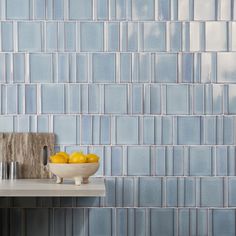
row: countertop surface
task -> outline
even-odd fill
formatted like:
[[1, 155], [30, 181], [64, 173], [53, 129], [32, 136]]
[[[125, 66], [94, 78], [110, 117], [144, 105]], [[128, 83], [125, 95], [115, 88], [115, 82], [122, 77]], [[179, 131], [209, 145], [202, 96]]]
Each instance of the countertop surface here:
[[57, 196], [65, 197], [70, 196], [84, 197], [105, 196], [105, 184], [103, 178], [98, 178], [94, 177], [89, 179], [90, 182], [87, 184], [83, 184], [77, 187], [72, 180], [66, 180], [61, 184], [56, 184], [56, 179], [28, 179], [6, 180], [0, 180], [0, 197], [33, 197], [31, 196], [39, 197], [46, 196], [50, 197]]

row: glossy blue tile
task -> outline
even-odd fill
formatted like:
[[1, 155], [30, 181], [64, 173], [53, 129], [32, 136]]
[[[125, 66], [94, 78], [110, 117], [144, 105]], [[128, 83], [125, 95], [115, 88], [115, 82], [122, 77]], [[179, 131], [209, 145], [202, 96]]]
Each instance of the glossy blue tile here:
[[113, 148], [112, 146], [111, 153], [111, 169], [112, 175], [117, 176], [118, 176], [122, 175], [123, 171], [123, 161], [122, 148], [118, 146], [114, 146]]
[[88, 96], [89, 102], [88, 106], [89, 104], [89, 113], [99, 113], [100, 109], [101, 98], [100, 97], [100, 85], [95, 84], [91, 84], [90, 86], [89, 84]]
[[178, 3], [178, 20], [192, 20], [193, 14], [193, 10], [192, 12], [193, 5], [191, 0], [179, 0]]
[[161, 207], [162, 203], [162, 180], [161, 178], [153, 177], [141, 177], [139, 181], [139, 206], [142, 207]]
[[132, 66], [131, 61], [131, 54], [129, 53], [121, 53], [120, 56], [120, 78], [121, 82], [131, 82], [132, 70], [131, 71]]
[[150, 221], [151, 227], [151, 236], [162, 235], [169, 236], [173, 236], [174, 234], [174, 210], [172, 209], [163, 209], [159, 208], [161, 209], [151, 209], [151, 223]]
[[105, 85], [105, 99], [104, 97], [105, 103], [105, 113], [117, 113], [122, 114], [127, 113], [127, 101], [128, 103], [127, 96], [127, 86], [125, 85]]
[[[193, 177], [189, 177], [184, 179], [184, 206], [187, 207], [192, 207], [196, 206], [196, 179]], [[182, 188], [181, 191], [183, 191]]]
[[64, 107], [64, 85], [46, 84], [48, 85], [43, 84], [41, 90], [42, 98], [41, 103], [42, 101], [41, 110], [42, 108], [42, 113], [64, 113], [65, 108]]
[[162, 176], [164, 176], [166, 173], [166, 151], [165, 147], [156, 147], [155, 150], [154, 162], [155, 164], [155, 175]]
[[193, 81], [193, 69], [194, 55], [189, 53], [186, 53], [182, 55], [182, 82], [188, 83], [192, 83]]
[[173, 144], [173, 128], [172, 124], [173, 122], [173, 118], [169, 116], [164, 116], [166, 117], [162, 117], [162, 144], [166, 145]]
[[209, 0], [207, 3], [203, 0], [198, 0], [194, 5], [194, 20], [215, 20], [216, 18], [216, 1], [214, 0]]
[[98, 83], [115, 82], [115, 54], [104, 54], [98, 53], [93, 55], [93, 81]]
[[26, 85], [25, 88], [25, 113], [32, 114], [36, 113], [37, 111], [37, 89], [35, 85]]
[[53, 13], [54, 19], [59, 20], [63, 20], [64, 16], [64, 0], [57, 0], [52, 3], [54, 3], [53, 6]]
[[65, 41], [65, 51], [75, 52], [74, 51], [76, 50], [76, 23], [74, 22], [67, 22], [65, 23], [64, 24]]
[[220, 147], [216, 147], [216, 175], [222, 176], [227, 175], [228, 171], [228, 160], [227, 151], [227, 147], [221, 146]]
[[128, 175], [149, 175], [150, 173], [150, 149], [147, 147], [128, 147], [128, 164], [127, 162], [128, 168]]
[[24, 82], [25, 78], [25, 55], [21, 53], [15, 53], [13, 56], [13, 78], [14, 82]]
[[179, 235], [184, 236], [189, 236], [190, 224], [190, 214], [189, 209], [179, 209], [179, 211], [178, 215], [179, 219], [178, 226], [179, 226], [178, 231]]
[[184, 148], [182, 147], [174, 147], [173, 150], [173, 174], [177, 176], [180, 176], [184, 174]]
[[228, 145], [233, 144], [234, 144], [234, 122], [233, 117], [231, 117], [225, 116], [223, 119], [223, 143]]
[[194, 114], [204, 114], [204, 85], [195, 85], [193, 88], [193, 104]]
[[228, 180], [228, 188], [229, 200], [228, 198], [229, 202], [229, 207], [235, 207], [236, 205], [236, 201], [235, 197], [236, 191], [235, 187], [236, 185], [236, 181], [235, 177], [230, 177]]
[[69, 17], [70, 19], [79, 20], [87, 20], [92, 19], [92, 9], [93, 3], [92, 5], [92, 0], [69, 0]]
[[16, 0], [7, 0], [6, 3], [6, 18], [9, 19], [29, 19], [30, 10], [29, 5], [30, 7], [30, 1], [28, 0], [20, 0], [22, 1]]
[[120, 48], [119, 41], [119, 35], [120, 37], [119, 28], [119, 23], [114, 22], [110, 22], [107, 24], [108, 36], [108, 51], [119, 51], [119, 46]]
[[165, 23], [155, 22], [150, 22], [146, 23], [145, 21], [144, 26], [144, 51], [164, 51], [166, 48], [166, 42], [165, 44], [166, 35], [165, 37], [166, 31], [166, 27]]
[[[219, 65], [216, 64], [216, 54], [210, 53], [201, 53], [201, 82], [204, 83], [210, 83], [214, 81], [216, 81], [216, 74], [216, 70], [219, 70]], [[219, 76], [219, 74], [217, 74], [217, 76]], [[217, 77], [218, 80], [219, 77]], [[217, 61], [218, 64], [218, 60]], [[216, 67], [217, 65], [217, 69]]]
[[108, 0], [97, 0], [97, 19], [100, 20], [107, 20], [108, 18]]
[[170, 178], [166, 178], [166, 203], [167, 207], [176, 207], [178, 203], [178, 199], [177, 199], [178, 194], [177, 187], [177, 178], [173, 177], [168, 177]]
[[58, 38], [57, 40], [58, 32], [58, 24], [55, 22], [46, 22], [46, 40], [45, 38], [46, 50], [49, 51], [57, 51], [58, 45]]
[[228, 157], [227, 164], [228, 162], [227, 168], [228, 166], [228, 175], [233, 176], [235, 175], [235, 147], [233, 146], [228, 146], [227, 151]]
[[177, 55], [175, 54], [170, 54], [167, 53], [163, 54], [156, 54], [155, 67], [156, 72], [155, 75], [155, 82], [166, 82], [168, 83], [173, 82], [173, 83], [177, 81]]
[[13, 51], [13, 23], [11, 22], [2, 22], [1, 25], [1, 33], [2, 37], [1, 35], [2, 45], [2, 51], [5, 52], [9, 51]]
[[30, 67], [29, 65], [30, 73], [30, 81], [33, 82], [39, 83], [42, 82], [52, 82], [52, 55], [50, 54], [30, 54]]
[[141, 0], [137, 0], [133, 2], [132, 11], [132, 19], [135, 20], [154, 20], [154, 0], [147, 0], [143, 1]]
[[216, 129], [216, 117], [212, 117], [208, 116], [210, 117], [206, 116], [208, 117], [204, 117], [204, 126], [205, 140], [204, 144], [216, 144], [216, 134], [217, 136]]
[[227, 23], [225, 22], [206, 22], [205, 28], [206, 32], [206, 51], [227, 51]]
[[189, 106], [188, 102], [189, 100], [189, 90], [188, 85], [167, 85], [167, 89], [166, 93], [167, 101], [166, 106], [167, 104], [167, 108], [166, 110], [167, 114], [188, 114]]
[[205, 31], [203, 30], [205, 30], [204, 26], [205, 28], [204, 22], [190, 22], [190, 51], [200, 51], [205, 49], [205, 39], [204, 35]]
[[116, 193], [115, 178], [113, 177], [106, 177], [105, 183], [106, 189], [106, 196], [104, 200], [104, 206], [107, 207], [114, 207], [116, 203], [115, 204], [116, 198]]
[[123, 207], [134, 207], [134, 178], [132, 177], [125, 177], [127, 178], [123, 178], [123, 187], [122, 185], [123, 191]]
[[81, 144], [91, 144], [92, 142], [92, 117], [90, 116], [82, 116], [81, 119]]
[[[127, 52], [128, 51], [133, 52], [138, 51], [138, 40], [139, 24], [135, 22], [126, 22], [128, 23], [123, 23], [125, 24], [124, 27], [127, 28], [126, 32], [128, 33], [124, 34], [122, 33], [123, 40], [127, 43]], [[125, 52], [126, 50], [126, 49], [124, 50]]]
[[236, 79], [236, 70], [234, 66], [234, 62], [236, 59], [236, 54], [234, 53], [229, 53], [231, 52], [226, 53], [222, 52], [223, 53], [219, 53], [217, 57], [217, 82], [222, 82], [235, 83]]
[[18, 110], [17, 101], [17, 85], [7, 85], [6, 88], [6, 109], [7, 107], [6, 112], [8, 114], [17, 114]]
[[57, 74], [58, 78], [57, 78], [59, 83], [68, 82], [69, 82], [69, 58], [68, 54], [64, 53], [59, 53], [58, 56], [57, 60], [58, 62], [58, 69]]
[[223, 178], [213, 178], [207, 177], [201, 179], [201, 207], [223, 207]]
[[155, 142], [154, 131], [154, 117], [144, 117], [143, 120], [143, 143], [146, 144], [150, 144], [150, 145], [155, 143], [154, 140]]
[[42, 2], [41, 0], [35, 0], [34, 3], [34, 18], [38, 20], [42, 20], [45, 19], [46, 11], [46, 2]]
[[132, 113], [137, 114], [142, 114], [143, 112], [143, 86], [140, 84], [132, 84]]
[[[150, 88], [150, 113], [153, 114], [160, 114], [161, 112], [161, 86], [159, 85], [151, 85]], [[149, 102], [148, 100], [144, 102], [146, 103], [145, 104]]]
[[213, 219], [212, 225], [213, 223], [213, 229], [214, 236], [221, 236], [225, 235], [230, 236], [234, 236], [236, 232], [235, 231], [235, 211], [230, 209], [215, 209], [213, 210], [213, 214], [212, 221]]
[[178, 117], [178, 144], [200, 144], [200, 117]]
[[5, 73], [6, 75], [5, 70], [5, 54], [0, 54], [0, 83], [4, 83], [5, 81]]
[[19, 22], [18, 27], [18, 45], [19, 51], [29, 51], [31, 52], [40, 51], [42, 50], [41, 33], [41, 23], [39, 22]]
[[182, 27], [180, 22], [171, 22], [170, 25], [170, 50], [176, 52], [181, 51], [182, 47], [182, 37], [181, 33], [182, 31]]
[[236, 95], [235, 91], [236, 85], [232, 84], [231, 83], [228, 87], [228, 110], [230, 114], [235, 114], [236, 112], [236, 108], [235, 104], [236, 100]]
[[81, 47], [81, 51], [85, 52], [90, 51], [103, 51], [103, 23], [86, 22], [82, 22], [80, 26], [80, 33], [81, 31], [80, 37]]
[[138, 236], [146, 235], [145, 234], [146, 232], [148, 227], [148, 223], [146, 221], [146, 213], [145, 209], [141, 209], [143, 208], [139, 209], [135, 209], [135, 217], [134, 215], [135, 221], [135, 234]]
[[68, 105], [67, 109], [69, 113], [80, 113], [81, 111], [81, 96], [80, 85], [78, 84], [71, 84], [69, 85], [68, 100]]
[[76, 124], [76, 117], [74, 116], [70, 116], [56, 115], [58, 116], [54, 116], [53, 125], [53, 130], [56, 135], [56, 143], [59, 144], [76, 144], [76, 128], [75, 130]]
[[49, 120], [48, 116], [37, 116], [37, 132], [49, 132]]
[[212, 157], [211, 148], [209, 147], [190, 147], [189, 161], [190, 169], [190, 175], [198, 176], [211, 175], [212, 171], [211, 169], [212, 161]]
[[116, 126], [116, 134], [117, 144], [138, 144], [138, 117], [133, 117], [119, 116], [121, 117], [117, 117]]
[[212, 90], [213, 88], [212, 94], [213, 92], [213, 102], [212, 100], [213, 106], [213, 114], [222, 114], [223, 112], [223, 100], [224, 86], [222, 85], [213, 85]]
[[170, 20], [170, 0], [159, 0], [158, 3], [158, 19], [163, 21], [168, 20]]
[[101, 131], [100, 138], [100, 144], [110, 144], [111, 142], [111, 133], [110, 131], [111, 127], [111, 123], [110, 119], [111, 120], [109, 116], [101, 116], [100, 127], [100, 133]]

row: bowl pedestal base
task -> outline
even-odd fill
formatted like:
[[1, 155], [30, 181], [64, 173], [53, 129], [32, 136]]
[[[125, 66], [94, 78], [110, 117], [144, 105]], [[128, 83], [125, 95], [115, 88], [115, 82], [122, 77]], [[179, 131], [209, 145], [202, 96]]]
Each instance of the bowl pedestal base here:
[[[75, 185], [88, 184], [89, 182], [88, 177], [83, 177], [79, 176], [81, 177], [76, 177], [74, 178], [75, 182]], [[60, 176], [56, 176], [56, 182], [57, 184], [61, 184], [63, 182], [63, 178], [59, 177]]]

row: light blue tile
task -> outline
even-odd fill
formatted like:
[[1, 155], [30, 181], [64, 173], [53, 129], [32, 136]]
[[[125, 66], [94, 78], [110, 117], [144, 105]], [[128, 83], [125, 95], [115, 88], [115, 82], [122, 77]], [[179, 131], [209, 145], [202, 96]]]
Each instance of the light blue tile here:
[[213, 92], [212, 90], [213, 94], [213, 102], [212, 100], [213, 106], [213, 114], [222, 114], [223, 112], [223, 98], [224, 86], [222, 85], [214, 85], [212, 86]]
[[103, 205], [106, 207], [115, 207], [116, 195], [115, 178], [113, 177], [106, 177], [105, 181], [106, 191], [106, 195], [104, 201], [105, 204]]
[[127, 50], [131, 52], [138, 51], [138, 37], [139, 27], [138, 23], [134, 22], [128, 22], [124, 24], [127, 24], [128, 35], [124, 34], [122, 34], [123, 40], [125, 40], [127, 42], [128, 46]]
[[176, 52], [181, 51], [182, 45], [182, 36], [181, 31], [182, 33], [182, 27], [180, 22], [171, 22], [170, 25], [170, 47], [171, 51], [175, 51]]
[[99, 113], [100, 111], [100, 105], [101, 101], [100, 94], [100, 85], [96, 84], [93, 84], [89, 85], [88, 95], [89, 101], [89, 113]]
[[164, 54], [158, 54], [156, 55], [155, 68], [156, 71], [155, 76], [155, 82], [173, 82], [173, 83], [177, 81], [177, 55], [175, 54], [170, 54], [166, 53]]
[[69, 85], [69, 103], [68, 107], [69, 113], [80, 113], [81, 111], [81, 96], [80, 85], [78, 84], [73, 84]]
[[37, 90], [36, 85], [26, 85], [25, 88], [25, 112], [28, 114], [35, 114], [37, 111]]
[[217, 59], [217, 82], [222, 82], [235, 83], [236, 81], [236, 70], [234, 62], [235, 62], [236, 58], [236, 53], [231, 53], [227, 52], [229, 53], [219, 53]]
[[151, 81], [151, 66], [152, 62], [151, 59], [151, 55], [148, 53], [141, 53], [135, 54], [135, 56], [137, 58], [137, 62], [136, 64], [137, 68], [134, 68], [133, 71], [133, 81], [136, 81], [134, 70], [135, 70], [136, 74], [137, 72], [137, 82], [147, 82]]
[[161, 20], [165, 21], [166, 20], [170, 20], [170, 0], [159, 0], [158, 3], [158, 19]]
[[133, 1], [132, 12], [132, 19], [135, 20], [154, 20], [154, 0], [144, 0], [146, 1], [139, 0], [135, 0], [137, 1]]
[[41, 89], [42, 89], [41, 93], [42, 101], [42, 113], [64, 113], [65, 108], [64, 107], [64, 85], [54, 84], [46, 84], [48, 85], [43, 84]]
[[223, 207], [223, 178], [213, 178], [209, 177], [207, 178], [202, 178], [201, 181], [201, 207]]
[[0, 132], [13, 132], [14, 125], [13, 120], [13, 116], [0, 116]]
[[227, 51], [227, 23], [225, 22], [206, 22], [205, 28], [206, 32], [206, 51]]
[[47, 1], [46, 2], [46, 7], [47, 9], [46, 14], [46, 18], [50, 20], [54, 19], [53, 18], [53, 1], [55, 0], [49, 0]]
[[217, 136], [216, 129], [216, 117], [210, 117], [206, 116], [208, 117], [204, 117], [204, 126], [205, 140], [204, 144], [216, 144], [216, 134]]
[[93, 116], [92, 119], [92, 143], [98, 145], [100, 141], [100, 117], [98, 116]]
[[54, 3], [53, 6], [53, 13], [54, 19], [59, 20], [63, 20], [64, 16], [64, 0], [57, 0], [52, 3]]
[[195, 178], [189, 177], [184, 179], [184, 206], [187, 207], [192, 207], [196, 206], [196, 183]]
[[45, 19], [46, 9], [46, 3], [43, 1], [39, 0], [35, 0], [34, 3], [34, 15], [35, 19], [39, 20], [40, 18], [41, 20]]
[[117, 236], [122, 236], [127, 235], [128, 222], [127, 219], [127, 209], [125, 208], [117, 208], [116, 211], [116, 228]]
[[228, 145], [233, 144], [234, 144], [234, 124], [233, 117], [229, 117], [225, 116], [223, 119], [223, 143]]
[[121, 176], [123, 172], [123, 165], [122, 163], [123, 161], [122, 148], [118, 146], [113, 146], [111, 150], [111, 161], [112, 159], [111, 166], [111, 171], [113, 176]]
[[7, 104], [6, 102], [7, 108], [7, 114], [17, 114], [18, 110], [17, 99], [17, 85], [7, 85], [6, 88], [6, 96]]
[[7, 0], [6, 3], [6, 15], [7, 19], [29, 19], [30, 10], [29, 7], [29, 0], [20, 0], [22, 1], [16, 0]]
[[111, 137], [109, 136], [111, 136], [110, 132], [111, 134], [110, 127], [111, 126], [110, 117], [108, 116], [101, 116], [100, 131], [101, 132], [100, 137], [100, 144], [110, 144]]
[[213, 216], [212, 221], [213, 219], [212, 225], [213, 223], [213, 228], [214, 236], [234, 236], [236, 232], [235, 231], [235, 211], [230, 209], [214, 209], [213, 212]]
[[163, 118], [162, 116], [162, 144], [166, 145], [173, 144], [173, 127], [172, 125], [173, 121], [172, 117], [168, 116], [164, 116]]
[[235, 197], [236, 191], [235, 185], [236, 187], [236, 178], [234, 177], [230, 177], [228, 180], [228, 186], [229, 190], [228, 188], [229, 193], [228, 191], [229, 197], [229, 207], [235, 207], [236, 205], [236, 201]]
[[5, 54], [0, 54], [0, 83], [5, 83]]
[[113, 17], [114, 16], [113, 18], [119, 20], [125, 20], [126, 18], [126, 0], [115, 0], [117, 1], [112, 1], [113, 4], [112, 4], [114, 8], [113, 15], [114, 13]]
[[119, 51], [119, 34], [120, 36], [119, 31], [119, 27], [120, 27], [119, 23], [115, 22], [110, 22], [107, 24], [108, 30], [108, 51]]
[[205, 98], [204, 96], [205, 102], [205, 113], [209, 115], [210, 114], [212, 114], [212, 109], [213, 111], [212, 107], [213, 103], [212, 105], [213, 100], [212, 87], [210, 84], [206, 84], [208, 85], [205, 85]]
[[117, 113], [122, 114], [127, 113], [127, 89], [126, 85], [105, 85], [105, 99], [104, 97], [105, 103], [105, 113]]
[[69, 17], [70, 19], [79, 20], [87, 20], [92, 19], [92, 9], [93, 3], [92, 5], [92, 0], [69, 0]]
[[135, 232], [136, 236], [140, 236], [145, 235], [148, 227], [148, 224], [146, 220], [146, 210], [141, 208], [142, 209], [137, 209], [136, 207], [135, 212]]
[[29, 51], [31, 52], [40, 51], [42, 50], [42, 46], [41, 37], [42, 39], [41, 32], [41, 23], [39, 22], [19, 22], [18, 27], [18, 45], [19, 51]]
[[228, 158], [227, 162], [228, 166], [227, 164], [228, 170], [228, 175], [230, 176], [234, 176], [235, 174], [235, 147], [233, 146], [228, 146], [227, 150]]
[[81, 144], [92, 144], [92, 116], [82, 116], [81, 119]]
[[200, 144], [200, 117], [178, 117], [178, 144]]
[[18, 99], [18, 112], [19, 114], [23, 114], [24, 113], [25, 99], [25, 89], [24, 85], [18, 85], [18, 92], [17, 90], [18, 95], [17, 93]]
[[74, 116], [69, 116], [57, 115], [59, 116], [54, 116], [53, 128], [54, 132], [56, 135], [56, 144], [76, 144], [76, 128], [75, 130], [76, 124], [76, 117]]
[[178, 3], [178, 20], [192, 20], [193, 18], [193, 10], [192, 12], [193, 5], [191, 0], [179, 0]]
[[14, 123], [14, 131], [17, 132], [29, 132], [30, 130], [30, 117], [28, 116], [19, 116], [16, 118], [17, 117], [13, 117], [15, 118]]
[[179, 209], [179, 215], [178, 213], [179, 220], [178, 224], [179, 228], [178, 231], [179, 235], [184, 236], [189, 236], [190, 224], [190, 218], [189, 209]]
[[24, 82], [25, 78], [25, 55], [20, 53], [15, 53], [13, 56], [13, 78], [14, 82]]
[[[217, 68], [216, 58], [216, 54], [210, 53], [201, 53], [201, 82], [204, 83], [208, 83], [215, 82], [216, 80], [216, 73], [217, 69], [219, 70], [218, 66]], [[218, 61], [219, 56], [217, 59], [217, 63]], [[217, 78], [218, 80], [218, 76], [217, 74]]]
[[150, 175], [150, 152], [149, 147], [128, 147], [128, 175]]
[[84, 84], [82, 84], [81, 87], [81, 100], [82, 98], [81, 105], [81, 112], [84, 113], [88, 113], [88, 102], [89, 104], [88, 97], [88, 85]]
[[205, 26], [204, 22], [190, 22], [190, 51], [204, 51], [205, 49]]
[[184, 174], [184, 168], [183, 170], [184, 164], [183, 166], [184, 162], [184, 151], [183, 147], [177, 147], [176, 145], [173, 149], [173, 172], [174, 172], [173, 174], [177, 176], [180, 176]]
[[93, 55], [93, 81], [96, 82], [100, 83], [105, 82], [103, 83], [110, 82], [115, 82], [115, 54], [100, 54], [98, 53]]
[[170, 177], [166, 179], [166, 203], [167, 207], [176, 207], [177, 205], [177, 178], [173, 177]]
[[65, 41], [65, 50], [68, 51], [74, 52], [76, 49], [76, 23], [74, 22], [65, 22], [64, 25]]
[[227, 175], [228, 171], [228, 160], [227, 151], [227, 147], [221, 146], [220, 147], [216, 147], [216, 175], [223, 176]]
[[[161, 112], [161, 86], [159, 85], [151, 85], [150, 88], [150, 112], [152, 114], [160, 114]], [[145, 101], [145, 102], [149, 102], [149, 101]]]
[[2, 38], [1, 36], [2, 44], [2, 51], [5, 52], [9, 51], [13, 51], [13, 23], [11, 22], [2, 22], [1, 25], [1, 32]]
[[222, 20], [232, 20], [232, 15], [233, 13], [231, 11], [233, 2], [230, 0], [224, 0], [226, 1], [222, 1], [220, 5], [219, 7], [218, 5], [218, 7], [220, 11], [220, 18], [218, 15], [218, 19], [219, 18]]
[[139, 183], [139, 206], [142, 207], [161, 207], [162, 203], [162, 180], [161, 178], [153, 177], [141, 177]]
[[194, 57], [193, 56], [195, 55], [188, 53], [184, 54], [182, 54], [182, 82], [191, 83], [193, 83], [193, 61]]
[[85, 52], [90, 51], [103, 51], [103, 23], [91, 22], [82, 22], [80, 26], [80, 33], [81, 31], [80, 37], [81, 47], [81, 51]]
[[228, 87], [228, 109], [230, 114], [235, 114], [236, 112], [236, 104], [235, 106], [236, 100], [236, 92], [235, 94], [236, 85], [232, 84], [231, 83]]
[[[123, 178], [123, 207], [134, 207], [134, 178], [132, 177], [125, 177], [127, 178]], [[119, 192], [118, 190], [117, 192]]]
[[166, 175], [166, 152], [165, 147], [161, 146], [163, 147], [156, 147], [155, 150], [155, 164], [156, 162], [155, 169], [155, 174], [159, 176], [163, 176]]
[[164, 209], [158, 208], [160, 209], [151, 209], [151, 236], [163, 235], [164, 236], [173, 236], [174, 234], [174, 210], [172, 209]]
[[165, 23], [154, 22], [146, 23], [145, 21], [144, 26], [144, 50], [147, 51], [164, 51], [166, 47], [165, 41], [166, 27]]
[[55, 22], [46, 22], [46, 40], [45, 38], [46, 46], [46, 50], [49, 51], [57, 51], [58, 45], [58, 41], [57, 37], [58, 33], [58, 24]]
[[59, 53], [58, 56], [58, 82], [61, 83], [65, 82], [69, 82], [69, 57], [67, 53]]
[[189, 103], [188, 105], [189, 97], [189, 92], [188, 85], [167, 85], [167, 90], [166, 94], [167, 100], [167, 114], [188, 114], [189, 112]]
[[211, 148], [209, 147], [190, 147], [189, 166], [190, 164], [190, 175], [198, 176], [211, 175], [211, 169], [212, 159]]
[[121, 82], [131, 82], [131, 77], [132, 75], [131, 70], [132, 66], [130, 65], [132, 65], [131, 58], [132, 55], [129, 53], [121, 53], [120, 56], [120, 78]]
[[197, 231], [199, 235], [207, 235], [208, 231], [208, 214], [207, 209], [197, 209]]
[[30, 78], [31, 82], [52, 82], [52, 55], [50, 54], [31, 54], [30, 57]]
[[194, 85], [193, 90], [193, 102], [194, 114], [204, 114], [204, 85]]
[[37, 132], [49, 132], [49, 120], [48, 116], [37, 116]]
[[76, 59], [76, 78], [77, 76], [76, 81], [79, 82], [87, 82], [88, 80], [88, 58], [87, 54], [77, 54]]
[[166, 147], [166, 175], [168, 176], [172, 176], [173, 174], [173, 147]]
[[154, 134], [154, 117], [143, 117], [143, 143], [146, 144], [150, 144], [148, 145], [154, 144], [154, 137], [155, 139]]
[[208, 20], [215, 20], [216, 18], [216, 1], [214, 0], [209, 0], [207, 3], [203, 0], [199, 0], [194, 2], [194, 20], [203, 20], [201, 21]]
[[121, 117], [117, 117], [116, 130], [117, 145], [118, 144], [126, 144], [124, 145], [131, 144], [138, 144], [138, 117], [129, 117], [123, 116]]
[[137, 114], [142, 114], [143, 112], [143, 86], [140, 84], [134, 84], [133, 82], [132, 87], [132, 113]]
[[97, 0], [97, 16], [98, 20], [104, 20], [108, 19], [108, 0]]

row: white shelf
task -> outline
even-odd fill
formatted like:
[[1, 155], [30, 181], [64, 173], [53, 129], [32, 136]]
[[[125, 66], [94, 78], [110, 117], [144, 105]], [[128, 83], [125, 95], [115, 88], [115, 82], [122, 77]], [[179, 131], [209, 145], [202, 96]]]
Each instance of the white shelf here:
[[56, 181], [51, 179], [28, 179], [6, 180], [0, 180], [0, 197], [59, 197], [67, 197], [71, 196], [78, 197], [86, 197], [105, 196], [105, 184], [103, 178], [89, 178], [90, 182], [87, 184], [83, 184], [79, 186], [75, 186], [74, 181], [65, 181], [61, 184], [56, 184]]

